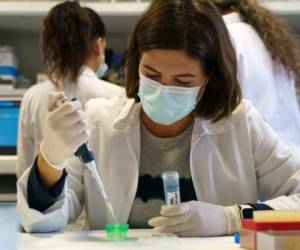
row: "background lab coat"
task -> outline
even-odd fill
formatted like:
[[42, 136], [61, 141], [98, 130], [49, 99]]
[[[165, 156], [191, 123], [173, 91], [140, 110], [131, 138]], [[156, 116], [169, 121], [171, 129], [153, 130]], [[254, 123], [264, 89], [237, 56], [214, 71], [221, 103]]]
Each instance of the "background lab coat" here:
[[[212, 124], [206, 120], [196, 118], [193, 129], [191, 145], [190, 166], [193, 182], [198, 200], [223, 205], [231, 205], [235, 204], [269, 200], [266, 204], [277, 209], [300, 209], [300, 156], [282, 142], [270, 126], [265, 123], [255, 108], [249, 102], [242, 102], [231, 116]], [[140, 148], [140, 118], [141, 106], [132, 100], [122, 96], [107, 100], [99, 98], [89, 101], [86, 107], [86, 116], [92, 133], [90, 144], [95, 154], [97, 166], [117, 217], [120, 223], [127, 223], [137, 189], [139, 172]], [[104, 201], [88, 171], [81, 164], [77, 158], [71, 158], [67, 164], [68, 177], [62, 194], [52, 206], [42, 213], [28, 207], [27, 198], [27, 187], [29, 168], [19, 180], [17, 184], [18, 191], [17, 195], [22, 224], [27, 232], [48, 232], [60, 230], [68, 223], [72, 221], [80, 214], [83, 204], [85, 204], [87, 219], [90, 229], [103, 229], [106, 223], [112, 223], [111, 218], [107, 217]]]
[[[48, 97], [50, 92], [57, 90], [54, 84], [49, 81], [45, 81], [45, 82], [37, 84], [32, 87], [25, 93], [22, 101], [19, 124], [18, 147], [18, 152], [17, 175], [19, 177], [23, 174], [26, 169], [31, 165], [39, 150], [40, 143], [43, 137], [44, 129], [44, 121], [47, 108]], [[73, 97], [77, 97], [84, 107], [87, 101], [93, 98], [103, 97], [104, 98], [110, 98], [121, 94], [124, 90], [117, 86], [99, 79], [95, 73], [89, 67], [84, 67], [81, 72], [78, 78], [78, 84], [63, 89], [69, 98]]]
[[223, 17], [234, 43], [236, 50], [238, 62], [238, 70], [239, 78], [244, 98], [250, 100], [266, 120], [277, 132], [285, 142], [294, 146], [300, 149], [300, 113], [295, 90], [295, 79], [288, 76], [283, 67], [273, 65], [272, 59], [262, 40], [252, 26], [242, 21], [238, 13], [231, 13]]

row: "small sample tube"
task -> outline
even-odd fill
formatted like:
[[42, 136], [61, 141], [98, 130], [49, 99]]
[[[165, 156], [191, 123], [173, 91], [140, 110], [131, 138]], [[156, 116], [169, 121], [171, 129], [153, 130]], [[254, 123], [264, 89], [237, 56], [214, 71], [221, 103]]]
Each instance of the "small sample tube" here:
[[181, 202], [180, 195], [179, 176], [178, 172], [174, 171], [165, 171], [167, 172], [163, 172], [162, 176], [163, 180], [164, 191], [166, 204], [169, 205], [178, 204]]
[[107, 224], [105, 229], [106, 233], [106, 240], [109, 241], [123, 241], [127, 239], [127, 235], [129, 227], [128, 224]]

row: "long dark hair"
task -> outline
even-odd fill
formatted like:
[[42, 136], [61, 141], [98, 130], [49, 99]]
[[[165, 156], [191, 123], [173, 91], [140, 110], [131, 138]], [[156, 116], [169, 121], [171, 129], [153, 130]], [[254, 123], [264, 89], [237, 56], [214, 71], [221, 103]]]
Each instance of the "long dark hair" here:
[[42, 37], [42, 43], [44, 60], [47, 70], [48, 77], [57, 85], [59, 81], [63, 81], [67, 78], [72, 82], [76, 82], [79, 72], [81, 68], [92, 53], [95, 40], [100, 37], [105, 37], [105, 27], [99, 15], [92, 10], [88, 8], [81, 7], [77, 1], [67, 1], [57, 5], [49, 12], [44, 21], [44, 27]]
[[140, 18], [135, 27], [131, 36], [126, 67], [126, 72], [125, 77], [127, 96], [134, 98], [138, 103], [139, 72], [138, 72], [140, 60], [142, 53], [154, 49], [168, 49], [183, 50], [192, 58], [198, 60], [201, 65], [208, 80], [204, 93], [196, 109], [196, 115], [215, 121], [216, 121], [231, 114], [241, 101], [241, 92], [237, 78], [237, 65], [235, 52], [230, 40], [226, 27], [218, 10], [213, 4], [207, 1], [179, 0], [153, 0], [149, 8]]
[[295, 35], [291, 30], [286, 22], [272, 13], [272, 12], [261, 6], [254, 0], [211, 0], [220, 10], [221, 12], [225, 12], [229, 10], [236, 11], [240, 14], [244, 22], [248, 23], [250, 25], [256, 30], [263, 41], [271, 56], [275, 64], [279, 64], [283, 66], [289, 74], [294, 75], [296, 79], [300, 84], [300, 56], [299, 47], [296, 41]]

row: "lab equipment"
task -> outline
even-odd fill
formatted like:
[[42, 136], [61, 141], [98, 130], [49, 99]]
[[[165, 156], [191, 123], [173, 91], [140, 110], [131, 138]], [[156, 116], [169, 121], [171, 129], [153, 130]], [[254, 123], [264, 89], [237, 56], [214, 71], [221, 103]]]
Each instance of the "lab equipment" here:
[[163, 180], [164, 191], [166, 204], [169, 205], [178, 204], [181, 202], [180, 195], [179, 176], [178, 172], [174, 171], [165, 171], [167, 172], [163, 172], [162, 176]]
[[[97, 171], [94, 155], [90, 148], [88, 143], [83, 143], [85, 144], [81, 145], [75, 153], [75, 156], [77, 156], [87, 168], [94, 179], [96, 181], [97, 187], [102, 195], [105, 201], [105, 203], [109, 213], [111, 216], [115, 224], [119, 224], [111, 204], [109, 200], [102, 181]], [[61, 105], [68, 99], [65, 95], [63, 98], [59, 99], [57, 103], [56, 104], [55, 108]], [[72, 98], [71, 101], [77, 100], [76, 99], [76, 98]]]
[[129, 228], [128, 224], [107, 224], [105, 229], [106, 233], [106, 239], [109, 241], [122, 241], [127, 239], [127, 235]]
[[92, 177], [94, 178], [97, 184], [97, 186], [103, 197], [105, 201], [108, 211], [112, 218], [115, 224], [118, 224], [118, 222], [111, 204], [109, 200], [102, 181], [97, 171], [94, 155], [90, 148], [88, 143], [84, 143], [75, 153], [76, 156], [79, 157], [82, 162], [83, 162], [90, 172]]
[[15, 83], [18, 76], [18, 65], [17, 60], [15, 54], [14, 48], [10, 46], [6, 45], [2, 46], [0, 46], [0, 83], [2, 86], [6, 85], [12, 87], [14, 83]]
[[0, 101], [0, 155], [16, 155], [17, 138], [18, 132], [18, 124], [20, 109], [20, 100], [4, 99]]

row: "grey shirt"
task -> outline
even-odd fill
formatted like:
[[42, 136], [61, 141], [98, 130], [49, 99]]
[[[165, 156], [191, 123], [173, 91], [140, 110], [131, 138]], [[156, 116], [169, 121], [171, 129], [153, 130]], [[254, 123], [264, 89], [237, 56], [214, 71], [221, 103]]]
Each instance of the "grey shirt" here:
[[[128, 222], [131, 228], [145, 228], [149, 227], [147, 222], [152, 218], [159, 216], [161, 206], [165, 204], [164, 197], [158, 197], [151, 192], [145, 191], [147, 185], [152, 186], [150, 189], [158, 190], [163, 195], [163, 187], [161, 179], [161, 174], [165, 171], [173, 170], [178, 172], [181, 179], [184, 183], [188, 182], [192, 183], [190, 171], [190, 149], [193, 126], [192, 124], [191, 126], [178, 136], [171, 138], [159, 138], [150, 133], [145, 126], [141, 123], [141, 150], [139, 174], [139, 186], [138, 190], [142, 190], [143, 194], [143, 198], [138, 192], [134, 201], [130, 216]], [[180, 181], [181, 189], [182, 187], [182, 181]]]

